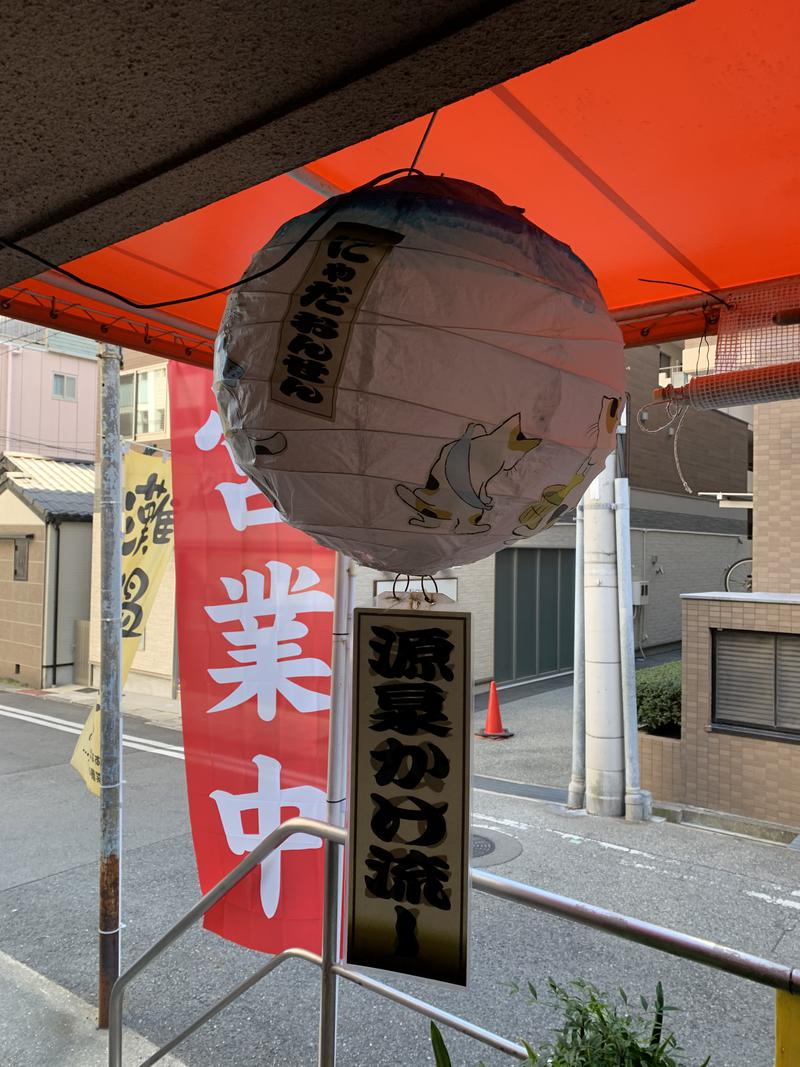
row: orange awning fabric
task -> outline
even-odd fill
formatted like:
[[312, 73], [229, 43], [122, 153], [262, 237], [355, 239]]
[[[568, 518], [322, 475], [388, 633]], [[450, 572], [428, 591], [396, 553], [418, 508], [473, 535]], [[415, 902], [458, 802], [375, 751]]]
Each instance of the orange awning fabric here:
[[[641, 282], [650, 277], [714, 291], [800, 273], [800, 185], [797, 162], [800, 151], [800, 77], [795, 48], [800, 35], [800, 7], [790, 0], [699, 0], [685, 7], [439, 111], [419, 161], [420, 168], [484, 184], [509, 203], [523, 206], [529, 219], [572, 247], [594, 271], [611, 310], [654, 303], [686, 294], [687, 289]], [[283, 221], [316, 205], [324, 198], [314, 185], [345, 190], [411, 162], [428, 120], [426, 116], [310, 164], [299, 173], [279, 177], [70, 263], [68, 268], [90, 281], [142, 301], [168, 300], [225, 284], [241, 276], [253, 255]], [[209, 366], [213, 340], [225, 303], [224, 295], [158, 312], [138, 313], [49, 272], [1, 291], [0, 302], [5, 315], [53, 325], [55, 314], [58, 328]]]

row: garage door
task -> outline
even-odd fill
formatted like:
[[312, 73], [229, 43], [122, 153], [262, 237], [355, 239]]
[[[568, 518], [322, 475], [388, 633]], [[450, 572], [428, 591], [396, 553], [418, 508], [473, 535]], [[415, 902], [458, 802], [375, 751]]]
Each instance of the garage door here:
[[571, 669], [573, 665], [574, 587], [575, 552], [571, 549], [519, 549], [503, 549], [496, 558], [495, 599], [495, 679], [499, 682], [525, 679]]

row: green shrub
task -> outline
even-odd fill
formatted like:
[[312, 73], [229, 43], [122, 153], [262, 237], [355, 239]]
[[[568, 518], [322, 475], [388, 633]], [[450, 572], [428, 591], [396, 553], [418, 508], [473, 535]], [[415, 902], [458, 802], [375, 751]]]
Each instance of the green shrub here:
[[[644, 997], [640, 998], [642, 1012], [633, 1014], [624, 991], [620, 990], [620, 1005], [612, 1004], [607, 995], [588, 983], [576, 981], [564, 988], [550, 979], [548, 985], [552, 999], [561, 1014], [561, 1024], [555, 1031], [555, 1039], [536, 1050], [526, 1042], [522, 1042], [528, 1054], [528, 1063], [540, 1067], [688, 1067], [685, 1060], [676, 1058], [673, 1054], [680, 1052], [675, 1035], [664, 1026], [665, 1013], [676, 1010], [665, 1005], [661, 983], [657, 984], [655, 1001], [651, 1006]], [[441, 1035], [435, 1023], [431, 1023], [431, 1035], [436, 1067], [453, 1067]], [[531, 1004], [538, 1000], [536, 989], [528, 982]], [[701, 1067], [708, 1067], [709, 1057]]]
[[637, 712], [639, 728], [647, 732], [666, 736], [679, 737], [681, 721], [681, 664], [679, 660], [660, 665], [639, 670], [636, 674], [637, 696]]

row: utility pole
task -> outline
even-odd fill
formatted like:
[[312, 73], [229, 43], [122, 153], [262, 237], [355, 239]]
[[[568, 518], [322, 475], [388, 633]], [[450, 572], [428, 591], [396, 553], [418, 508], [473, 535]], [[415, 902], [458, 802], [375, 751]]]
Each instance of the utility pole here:
[[99, 975], [98, 986], [99, 1028], [108, 1028], [108, 1002], [112, 985], [120, 973], [120, 892], [122, 753], [121, 700], [121, 524], [122, 495], [121, 476], [121, 445], [119, 423], [119, 389], [122, 352], [118, 346], [104, 344], [101, 348], [101, 481], [100, 504], [101, 528], [101, 655], [100, 678], [100, 752], [101, 756], [99, 910]]
[[605, 468], [590, 486], [584, 497], [585, 712], [586, 716], [586, 809], [590, 815], [621, 816], [624, 812], [625, 785], [616, 549], [614, 486], [616, 460], [613, 452], [606, 461]]

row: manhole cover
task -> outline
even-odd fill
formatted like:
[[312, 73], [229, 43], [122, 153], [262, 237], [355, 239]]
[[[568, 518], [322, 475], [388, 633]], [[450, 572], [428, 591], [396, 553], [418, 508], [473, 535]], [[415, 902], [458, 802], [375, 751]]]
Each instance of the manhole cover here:
[[487, 837], [473, 832], [472, 837], [472, 858], [477, 859], [487, 856], [495, 851], [496, 845], [494, 841]]
[[478, 868], [502, 865], [516, 858], [522, 851], [522, 846], [518, 839], [505, 832], [495, 830], [483, 825], [473, 828], [472, 835], [471, 862], [474, 867]]

